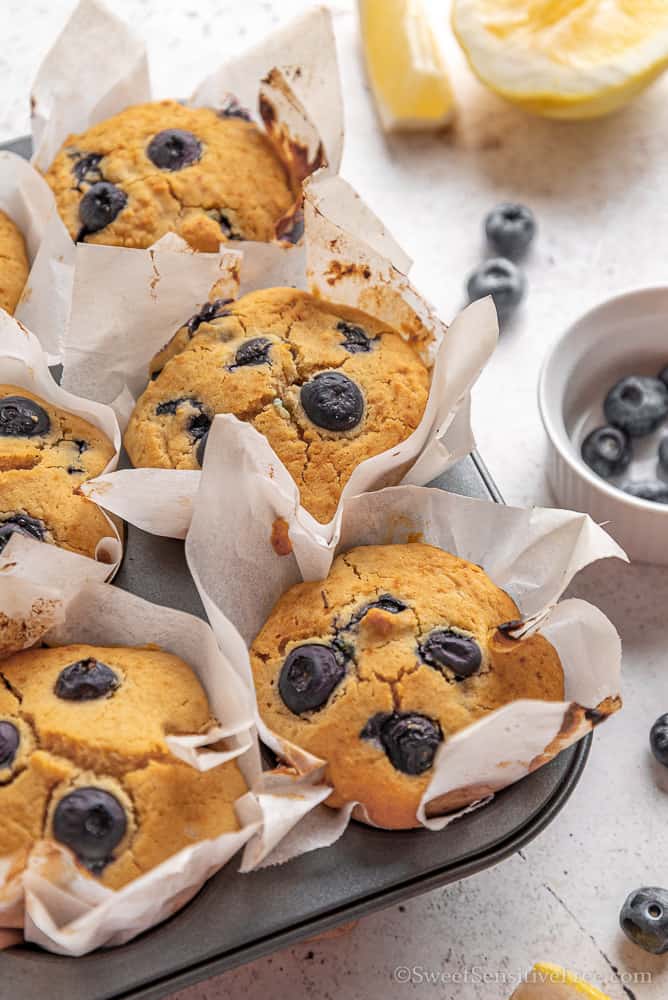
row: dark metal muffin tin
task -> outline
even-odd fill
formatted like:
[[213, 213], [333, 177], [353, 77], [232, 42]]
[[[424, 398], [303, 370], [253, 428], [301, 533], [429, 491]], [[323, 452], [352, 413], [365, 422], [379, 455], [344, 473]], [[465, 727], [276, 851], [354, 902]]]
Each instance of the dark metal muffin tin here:
[[[54, 1000], [105, 1000], [109, 998], [152, 1000], [363, 915], [484, 870], [516, 852], [541, 832], [562, 808], [582, 774], [591, 744], [591, 735], [530, 776], [498, 794], [489, 805], [456, 821], [439, 834], [427, 831], [385, 832], [353, 822], [335, 846], [303, 855], [285, 865], [245, 875], [237, 874], [237, 858], [211, 879], [188, 906], [165, 923], [121, 947], [75, 959], [56, 956], [26, 944], [0, 953], [0, 999], [13, 1000], [41, 996]], [[204, 617], [198, 595], [186, 569], [182, 543], [154, 537], [129, 527], [126, 555], [115, 584], [153, 601]], [[503, 502], [480, 458], [474, 453], [433, 484], [457, 493]], [[30, 142], [22, 140], [7, 147], [27, 156]]]

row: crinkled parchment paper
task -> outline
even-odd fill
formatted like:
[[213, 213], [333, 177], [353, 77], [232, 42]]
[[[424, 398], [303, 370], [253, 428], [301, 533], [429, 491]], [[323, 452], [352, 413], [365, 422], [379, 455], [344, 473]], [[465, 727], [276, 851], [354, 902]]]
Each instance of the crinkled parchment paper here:
[[[223, 64], [201, 82], [187, 104], [220, 108], [231, 95], [250, 111], [277, 144], [294, 175], [301, 180], [317, 169], [336, 174], [342, 157], [343, 117], [335, 43], [329, 10], [317, 6], [279, 28], [247, 52], [226, 59], [222, 49]], [[33, 163], [40, 170], [47, 170], [68, 134], [78, 133], [133, 104], [152, 100], [145, 43], [100, 0], [81, 0], [41, 66], [32, 89]], [[40, 337], [52, 361], [62, 357], [62, 338], [69, 312], [75, 247], [56, 211], [42, 215], [43, 236], [20, 315], [28, 327], [40, 331]], [[299, 236], [291, 215], [278, 230], [277, 238], [295, 239]], [[181, 97], [176, 80], [174, 98]]]
[[[242, 871], [257, 866], [301, 817], [326, 796], [326, 788], [296, 781], [289, 774], [262, 774], [251, 699], [247, 689], [220, 650], [210, 626], [193, 616], [152, 604], [108, 584], [88, 583], [69, 599], [62, 620], [46, 637], [48, 644], [143, 645], [153, 642], [189, 663], [199, 677], [219, 725], [205, 734], [167, 737], [171, 752], [192, 767], [203, 771], [235, 758], [251, 790], [235, 803], [241, 829], [184, 849], [116, 892], [80, 872], [69, 851], [54, 841], [41, 841], [32, 851], [25, 871], [12, 870], [11, 859], [0, 859], [0, 928], [23, 927], [26, 939], [61, 954], [82, 955], [99, 946], [120, 945], [174, 913], [195, 895], [205, 881], [244, 847]], [[223, 740], [224, 749], [210, 745]]]
[[[626, 558], [615, 542], [586, 515], [551, 509], [518, 509], [450, 494], [441, 490], [404, 485], [345, 499], [336, 534], [326, 546], [295, 513], [296, 487], [282, 471], [271, 472], [271, 454], [264, 439], [248, 426], [217, 417], [208, 445], [211, 457], [203, 471], [186, 542], [187, 560], [220, 645], [250, 691], [252, 685], [247, 649], [280, 595], [296, 581], [325, 578], [336, 554], [362, 544], [399, 543], [418, 538], [482, 566], [493, 581], [512, 596], [520, 608], [523, 624], [513, 633], [517, 639], [538, 630], [556, 647], [564, 667], [566, 700], [558, 704], [526, 699], [506, 705], [446, 740], [437, 754], [431, 782], [419, 807], [418, 818], [428, 828], [441, 829], [464, 810], [527, 774], [580, 738], [619, 707], [621, 648], [616, 630], [600, 610], [581, 600], [559, 600], [575, 573], [593, 561], [608, 557]], [[353, 803], [335, 819], [330, 809], [319, 810], [280, 848], [286, 855], [329, 843], [346, 826]], [[263, 740], [308, 779], [323, 762], [282, 740], [256, 719]], [[275, 547], [276, 524], [283, 524], [281, 547]]]
[[[122, 556], [122, 543], [116, 526], [109, 520], [109, 535], [98, 543], [95, 560], [14, 533], [0, 555], [0, 657], [32, 644], [57, 620], [69, 595], [86, 580], [106, 581], [115, 574]], [[120, 431], [113, 409], [103, 404], [79, 398], [60, 387], [53, 379], [38, 340], [15, 320], [0, 310], [0, 383], [18, 386], [33, 392], [52, 404], [77, 415], [103, 431], [113, 444], [115, 452], [105, 471], [115, 470], [121, 443]]]
[[[405, 441], [359, 464], [343, 490], [343, 498], [382, 487], [399, 479], [416, 484], [426, 484], [470, 451], [474, 444], [469, 417], [469, 391], [496, 345], [497, 317], [490, 299], [469, 305], [447, 329], [393, 261], [397, 255], [393, 241], [355, 193], [340, 177], [312, 179], [305, 187], [305, 259], [300, 276], [294, 273], [295, 254], [277, 247], [261, 248], [265, 259], [271, 255], [269, 273], [258, 267], [254, 248], [243, 251], [240, 258], [229, 250], [220, 263], [224, 272], [213, 297], [233, 297], [235, 286], [250, 287], [244, 277], [250, 264], [254, 287], [294, 284], [308, 288], [334, 302], [357, 307], [393, 326], [413, 343], [433, 369], [428, 401], [420, 424]], [[66, 346], [64, 384], [83, 395], [115, 404], [122, 423], [127, 416], [127, 401], [145, 388], [148, 360], [172, 334], [207, 298], [206, 280], [196, 299], [179, 276], [179, 253], [170, 251], [158, 262], [157, 251], [138, 268], [126, 256], [133, 251], [94, 247], [105, 263], [96, 263], [90, 253], [76, 268], [71, 326]], [[127, 470], [88, 482], [84, 490], [98, 503], [146, 531], [183, 538], [199, 474], [177, 470]], [[328, 525], [319, 524], [303, 509], [296, 516], [325, 541], [336, 531], [337, 514]], [[271, 465], [287, 475], [285, 468], [272, 451]], [[177, 303], [181, 303], [180, 320], [174, 320]], [[128, 297], [115, 293], [129, 287]], [[195, 257], [192, 271], [203, 263]]]

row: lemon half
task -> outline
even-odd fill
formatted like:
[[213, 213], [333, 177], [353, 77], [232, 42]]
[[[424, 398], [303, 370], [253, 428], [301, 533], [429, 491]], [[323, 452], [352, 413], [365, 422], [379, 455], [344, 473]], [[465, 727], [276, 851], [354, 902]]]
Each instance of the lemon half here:
[[513, 994], [510, 1000], [611, 1000], [610, 997], [566, 970], [548, 963], [536, 963], [526, 981]]
[[374, 95], [382, 125], [386, 131], [409, 129], [431, 129], [441, 127], [450, 121], [454, 107], [453, 93], [440, 49], [420, 0], [359, 0], [360, 27], [368, 75]]
[[611, 112], [625, 104], [646, 87], [668, 67], [668, 2], [664, 0], [525, 0], [453, 0], [452, 21], [454, 31], [474, 71], [482, 81], [497, 93], [530, 111], [549, 117], [573, 119], [594, 117]]

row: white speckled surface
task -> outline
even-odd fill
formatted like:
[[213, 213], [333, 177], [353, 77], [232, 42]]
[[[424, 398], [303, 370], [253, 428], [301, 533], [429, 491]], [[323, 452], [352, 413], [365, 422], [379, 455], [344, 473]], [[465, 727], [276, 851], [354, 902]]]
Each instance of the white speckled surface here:
[[[475, 394], [474, 420], [481, 450], [508, 501], [516, 503], [550, 502], [543, 472], [544, 440], [535, 402], [537, 371], [549, 344], [574, 317], [607, 294], [668, 278], [668, 79], [614, 118], [578, 125], [558, 124], [527, 118], [488, 95], [471, 78], [459, 54], [448, 44], [462, 105], [456, 129], [441, 137], [382, 138], [363, 79], [352, 0], [338, 0], [334, 6], [346, 100], [347, 144], [343, 170], [415, 258], [414, 279], [449, 318], [461, 302], [464, 278], [481, 254], [480, 219], [492, 204], [509, 196], [529, 202], [539, 218], [541, 235], [527, 267], [531, 294], [512, 328], [508, 329]], [[651, 958], [627, 943], [617, 928], [618, 911], [628, 891], [643, 884], [668, 884], [668, 779], [657, 772], [647, 749], [648, 726], [661, 711], [668, 711], [668, 570], [605, 564], [580, 576], [573, 591], [600, 605], [618, 626], [625, 644], [625, 710], [597, 733], [591, 761], [575, 794], [556, 822], [520, 856], [471, 880], [366, 919], [347, 935], [290, 949], [177, 994], [180, 1000], [348, 998], [354, 1000], [431, 997], [441, 1000], [505, 1000], [514, 989], [514, 978], [537, 958], [567, 964], [586, 975], [615, 999], [662, 1000], [668, 995], [668, 959]], [[203, 64], [260, 35], [276, 21], [308, 6], [308, 0], [115, 0], [115, 9], [148, 37], [155, 83], [160, 95], [186, 93], [201, 75]], [[27, 131], [28, 87], [40, 59], [73, 5], [73, 0], [2, 0], [0, 141]], [[653, 980], [622, 983], [614, 977], [613, 965], [627, 978], [638, 972]], [[447, 3], [432, 2], [437, 20], [444, 29]], [[392, 977], [397, 966], [409, 968], [407, 984]]]

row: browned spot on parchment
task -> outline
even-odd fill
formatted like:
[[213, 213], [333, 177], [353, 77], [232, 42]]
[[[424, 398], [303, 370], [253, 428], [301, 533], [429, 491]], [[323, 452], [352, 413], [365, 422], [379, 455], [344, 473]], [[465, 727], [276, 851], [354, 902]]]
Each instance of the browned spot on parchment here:
[[289, 535], [289, 527], [287, 522], [282, 518], [276, 518], [272, 524], [271, 541], [272, 547], [277, 555], [282, 556], [286, 556], [292, 553], [292, 544]]
[[338, 282], [347, 277], [358, 277], [365, 281], [371, 280], [371, 271], [370, 266], [352, 262], [346, 263], [336, 260], [330, 262], [324, 276], [329, 286], [333, 286]]

